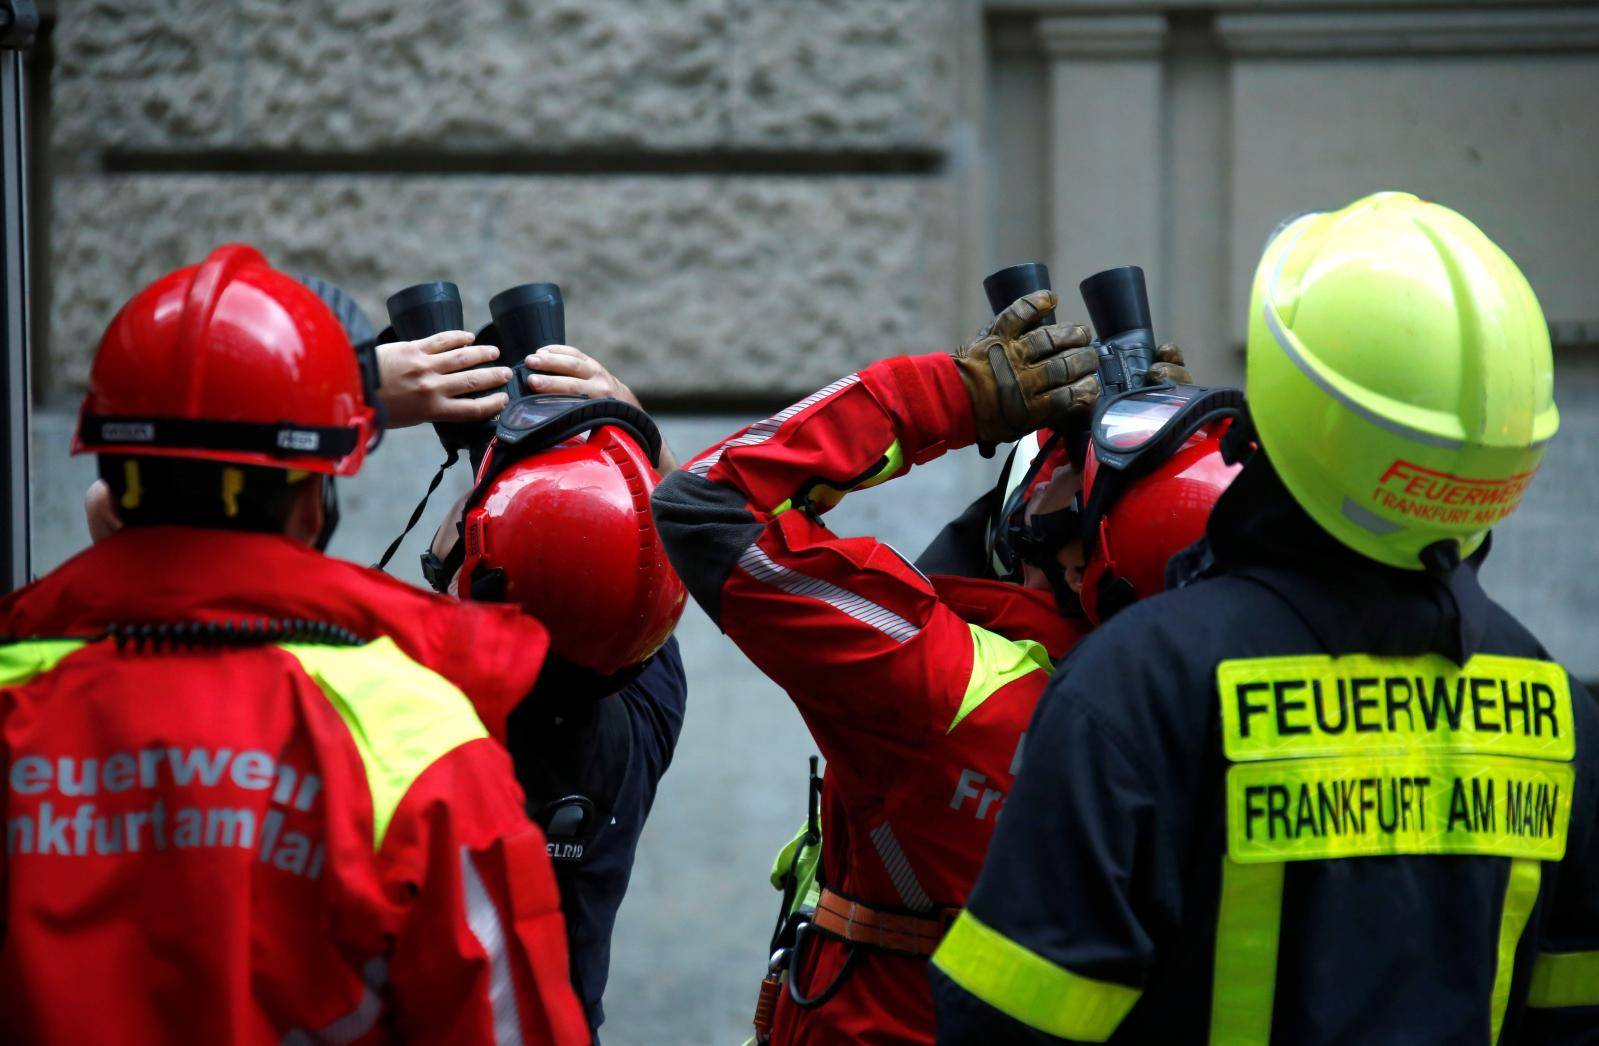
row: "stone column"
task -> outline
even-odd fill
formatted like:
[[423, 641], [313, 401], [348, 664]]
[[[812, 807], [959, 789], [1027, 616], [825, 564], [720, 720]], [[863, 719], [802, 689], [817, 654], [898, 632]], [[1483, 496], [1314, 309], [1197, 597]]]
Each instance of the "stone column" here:
[[1169, 294], [1164, 282], [1164, 248], [1162, 230], [1163, 52], [1168, 27], [1164, 16], [1075, 16], [1046, 18], [1040, 22], [1040, 34], [1050, 55], [1050, 191], [1053, 273], [1066, 305], [1064, 316], [1084, 315], [1074, 296], [1077, 281], [1099, 270], [1120, 264], [1139, 264], [1146, 270], [1155, 316], [1161, 316]]

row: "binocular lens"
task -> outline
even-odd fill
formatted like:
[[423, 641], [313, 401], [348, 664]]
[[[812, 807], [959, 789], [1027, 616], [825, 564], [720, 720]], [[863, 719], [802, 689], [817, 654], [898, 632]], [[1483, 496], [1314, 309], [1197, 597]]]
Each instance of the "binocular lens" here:
[[494, 325], [505, 348], [518, 359], [542, 347], [565, 342], [564, 304], [560, 289], [555, 283], [539, 282], [515, 286], [499, 293], [490, 300], [490, 310]]
[[[1025, 262], [997, 271], [984, 279], [983, 286], [992, 312], [997, 315], [1016, 301], [1035, 291], [1051, 288], [1050, 276], [1046, 265], [1039, 262]], [[1050, 325], [1056, 321], [1052, 311], [1041, 319], [1041, 325]]]
[[1123, 266], [1102, 271], [1080, 282], [1080, 292], [1098, 338], [1104, 342], [1133, 330], [1152, 331], [1153, 326], [1143, 270], [1137, 266]]
[[444, 281], [433, 281], [407, 287], [388, 298], [386, 305], [390, 321], [399, 340], [412, 341], [429, 337], [442, 331], [463, 329], [464, 315], [460, 293], [455, 283]]

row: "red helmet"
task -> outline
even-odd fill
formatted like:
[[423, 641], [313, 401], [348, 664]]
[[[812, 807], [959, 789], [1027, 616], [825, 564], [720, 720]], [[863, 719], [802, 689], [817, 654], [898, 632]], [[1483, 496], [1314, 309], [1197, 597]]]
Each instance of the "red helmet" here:
[[[1218, 422], [1199, 428], [1174, 453], [1151, 471], [1128, 482], [1102, 516], [1085, 554], [1087, 561], [1080, 597], [1085, 613], [1096, 625], [1127, 604], [1164, 591], [1167, 561], [1203, 536], [1211, 510], [1242, 466], [1225, 463], [1219, 444], [1228, 422]], [[1083, 499], [1090, 504], [1101, 469], [1094, 444], [1090, 441], [1085, 466]]]
[[[549, 448], [535, 451], [507, 466], [470, 498], [463, 523], [464, 559], [454, 585], [462, 598], [491, 598], [519, 604], [547, 626], [556, 656], [606, 678], [646, 662], [670, 636], [685, 606], [686, 590], [668, 562], [651, 514], [650, 497], [659, 480], [643, 447], [620, 426], [603, 424]], [[480, 468], [480, 477], [492, 476], [496, 446]]]
[[359, 356], [334, 314], [312, 289], [270, 266], [258, 251], [240, 243], [217, 248], [201, 263], [166, 274], [135, 295], [114, 317], [98, 347], [72, 451], [181, 457], [345, 475], [354, 474], [382, 430], [378, 412], [376, 361], [369, 348]]

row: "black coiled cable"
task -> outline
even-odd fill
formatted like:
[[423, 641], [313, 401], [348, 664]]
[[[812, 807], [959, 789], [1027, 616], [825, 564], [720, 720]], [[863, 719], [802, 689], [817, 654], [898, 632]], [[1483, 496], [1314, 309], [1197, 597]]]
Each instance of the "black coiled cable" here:
[[231, 648], [283, 643], [297, 643], [351, 647], [364, 645], [367, 641], [350, 630], [326, 621], [297, 618], [257, 618], [220, 621], [188, 621], [149, 623], [118, 623], [108, 626], [104, 636], [115, 641], [119, 650], [137, 653], [182, 649]]

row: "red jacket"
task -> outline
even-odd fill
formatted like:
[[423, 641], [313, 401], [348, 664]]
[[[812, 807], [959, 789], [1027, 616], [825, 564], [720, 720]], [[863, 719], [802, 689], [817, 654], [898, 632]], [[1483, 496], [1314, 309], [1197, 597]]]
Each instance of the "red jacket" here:
[[[964, 905], [1011, 783], [1029, 719], [1055, 661], [1079, 638], [1083, 627], [1059, 615], [1049, 594], [997, 582], [927, 578], [891, 548], [871, 538], [841, 538], [818, 518], [847, 492], [881, 483], [975, 439], [970, 400], [949, 356], [888, 359], [834, 384], [709, 450], [665, 481], [654, 499], [657, 519], [675, 565], [694, 595], [736, 644], [792, 697], [827, 761], [823, 798], [823, 885], [876, 907], [932, 914]], [[837, 997], [805, 1012], [783, 998], [774, 1024], [774, 1042], [932, 1042], [934, 1021], [924, 960], [863, 950]], [[813, 995], [831, 980], [847, 953], [841, 941], [825, 939], [804, 955], [799, 987]]]
[[[8, 1037], [28, 1041], [510, 1041], [587, 1043], [587, 1028], [570, 988], [558, 895], [541, 834], [526, 818], [507, 754], [489, 737], [472, 704], [498, 722], [530, 688], [547, 645], [542, 627], [505, 609], [455, 604], [276, 537], [179, 528], [140, 528], [113, 535], [0, 605], [0, 742], [7, 855], [0, 874], [0, 1005]], [[255, 623], [253, 637], [187, 626], [144, 644], [99, 638], [112, 624]], [[287, 621], [308, 640], [262, 640], [262, 621]], [[354, 635], [326, 637], [306, 621], [334, 626]]]

